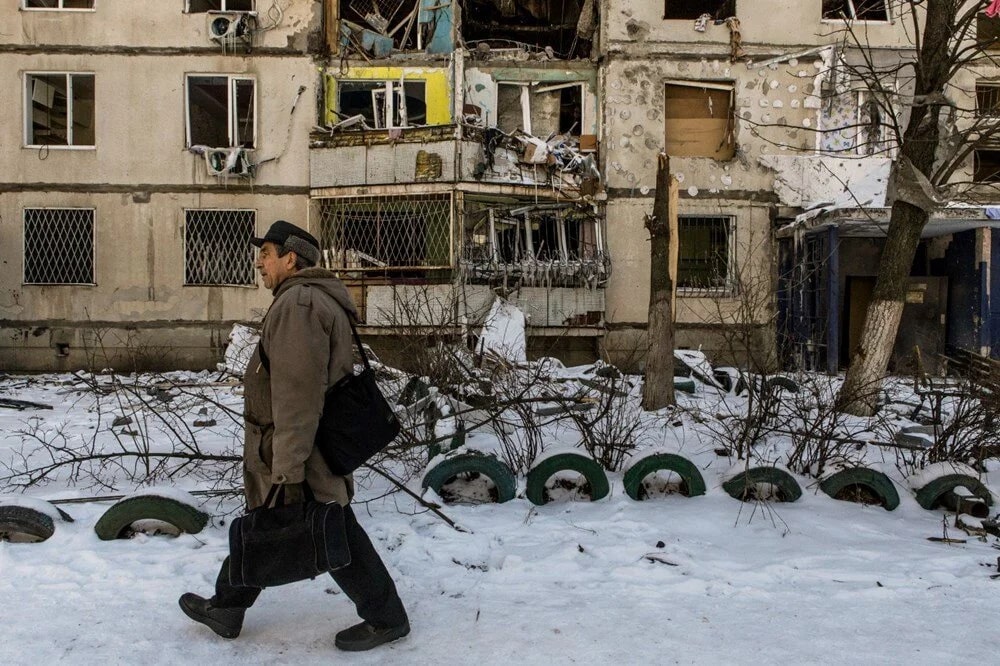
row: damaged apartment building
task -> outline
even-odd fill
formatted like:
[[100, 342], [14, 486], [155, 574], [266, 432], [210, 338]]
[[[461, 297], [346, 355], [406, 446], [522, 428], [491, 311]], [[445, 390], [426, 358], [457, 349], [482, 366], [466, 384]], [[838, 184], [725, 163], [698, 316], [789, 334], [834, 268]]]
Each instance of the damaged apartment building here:
[[[0, 65], [11, 112], [0, 118], [5, 164], [0, 196], [0, 367], [43, 370], [80, 367], [102, 349], [121, 365], [206, 367], [216, 360], [233, 322], [259, 320], [271, 299], [255, 279], [249, 238], [280, 218], [304, 224], [321, 240], [324, 265], [342, 275], [361, 311], [363, 331], [377, 352], [398, 353], [400, 336], [475, 337], [497, 295], [515, 303], [526, 315], [529, 354], [641, 367], [646, 341], [650, 264], [646, 217], [653, 210], [658, 154], [666, 151], [677, 186], [676, 344], [705, 350], [715, 363], [756, 361], [834, 370], [847, 363], [877, 272], [887, 216], [885, 186], [894, 155], [889, 133], [895, 93], [874, 97], [858, 89], [849, 72], [865, 55], [845, 45], [844, 28], [861, 26], [879, 59], [905, 58], [910, 46], [894, 0], [324, 0], [20, 0], [0, 8]], [[999, 271], [990, 269], [1000, 243], [991, 233], [1000, 208], [941, 204], [920, 245], [899, 346], [1000, 351]], [[955, 87], [982, 116], [996, 115], [998, 71], [961, 71]], [[1000, 149], [979, 144], [957, 177], [990, 184], [1000, 180]]]
[[217, 359], [233, 322], [260, 320], [271, 298], [257, 282], [248, 239], [281, 218], [307, 225], [323, 241], [323, 264], [340, 272], [360, 305], [364, 327], [375, 348], [391, 348], [391, 335], [450, 325], [457, 334], [479, 323], [497, 293], [517, 301], [530, 316], [529, 339], [563, 338], [592, 352], [602, 321], [608, 265], [597, 141], [599, 114], [596, 65], [597, 9], [590, 0], [324, 0], [17, 0], [0, 8], [0, 63], [8, 100], [18, 100], [0, 120], [5, 167], [0, 189], [0, 367], [47, 370], [94, 364], [128, 367], [206, 367]]
[[[707, 0], [662, 0], [640, 3], [611, 0], [603, 16], [603, 121], [601, 137], [609, 247], [616, 271], [606, 290], [606, 349], [612, 358], [627, 359], [644, 341], [649, 267], [644, 217], [652, 208], [658, 150], [669, 153], [672, 175], [679, 181], [676, 344], [705, 350], [711, 359], [836, 371], [845, 366], [857, 341], [879, 266], [888, 218], [886, 187], [896, 152], [889, 126], [904, 119], [907, 80], [882, 80], [879, 95], [859, 80], [858, 71], [913, 59], [907, 21], [895, 0]], [[1000, 212], [989, 205], [940, 201], [927, 227], [911, 272], [911, 286], [896, 347], [897, 370], [919, 345], [931, 364], [952, 347], [983, 353], [1000, 351], [1000, 298], [989, 299], [1000, 287], [1000, 270], [992, 272], [992, 257], [1000, 258], [1000, 240], [990, 233]], [[1000, 70], [988, 63], [958, 72], [948, 96], [978, 117], [996, 115]], [[999, 181], [995, 146], [978, 144], [953, 179], [978, 185]], [[979, 38], [997, 39], [1000, 21], [979, 16]], [[852, 48], [848, 30], [863, 36], [870, 48]], [[972, 201], [991, 201], [989, 191]]]
[[431, 327], [438, 334], [476, 333], [498, 294], [518, 305], [526, 315], [529, 350], [592, 360], [603, 328], [604, 292], [610, 275], [598, 135], [600, 126], [599, 79], [596, 62], [597, 4], [590, 0], [467, 0], [448, 2], [421, 0], [343, 0], [333, 5], [339, 25], [337, 55], [323, 71], [324, 102], [321, 121], [310, 139], [310, 180], [314, 226], [323, 243], [325, 265], [339, 272], [351, 290], [368, 331], [393, 336]]

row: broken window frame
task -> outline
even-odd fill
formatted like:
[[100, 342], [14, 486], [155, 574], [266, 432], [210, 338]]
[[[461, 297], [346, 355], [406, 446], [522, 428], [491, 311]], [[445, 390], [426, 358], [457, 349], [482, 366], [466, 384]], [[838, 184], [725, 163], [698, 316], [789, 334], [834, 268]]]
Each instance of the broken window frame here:
[[[485, 234], [479, 234], [488, 244], [487, 254], [495, 264], [514, 264], [524, 262], [558, 262], [597, 261], [603, 242], [602, 228], [597, 219], [580, 216], [567, 215], [565, 210], [543, 211], [528, 211], [519, 215], [512, 213], [499, 217], [497, 209], [492, 208], [487, 211]], [[536, 246], [532, 224], [555, 218], [555, 231], [557, 243], [555, 251]], [[513, 243], [501, 242], [499, 225], [504, 225], [516, 231]], [[579, 243], [571, 252], [570, 247], [570, 231], [566, 224], [577, 221], [579, 225], [576, 234], [579, 238]], [[513, 256], [503, 256], [502, 246], [507, 245], [513, 247]], [[592, 243], [587, 243], [583, 239], [588, 236], [594, 239]], [[586, 232], [583, 224], [590, 224], [593, 228]], [[474, 227], [469, 233], [477, 236]], [[586, 248], [593, 248], [590, 253]]]
[[[42, 71], [29, 71], [24, 73], [23, 95], [24, 99], [24, 124], [23, 147], [34, 149], [38, 148], [68, 150], [96, 150], [97, 129], [96, 124], [96, 75], [92, 72]], [[66, 76], [65, 96], [66, 100], [65, 118], [66, 122], [66, 144], [53, 144], [37, 143], [34, 125], [34, 114], [35, 90], [31, 83], [41, 77]], [[87, 100], [76, 99], [73, 82], [77, 78], [92, 78], [93, 97], [91, 101], [91, 129], [93, 137], [92, 143], [76, 143], [74, 133], [76, 107]]]
[[[680, 157], [710, 158], [719, 161], [729, 161], [734, 159], [737, 145], [736, 138], [736, 88], [734, 82], [686, 80], [669, 79], [664, 82], [664, 93], [668, 87], [674, 86], [706, 90], [717, 90], [729, 93], [727, 110], [725, 136], [729, 140], [722, 144], [711, 155], [699, 154], [692, 154], [676, 155]], [[672, 119], [668, 117], [666, 112], [667, 102], [664, 98], [663, 110], [664, 114], [664, 131], [665, 147], [669, 145], [667, 134], [667, 126]], [[721, 157], [714, 156], [721, 152], [725, 154]], [[732, 149], [725, 151], [721, 150], [727, 146]]]
[[[823, 9], [821, 3], [821, 22], [840, 22], [847, 21], [857, 23], [869, 23], [880, 24], [891, 23], [893, 19], [891, 8], [892, 3], [888, 0], [841, 0], [850, 14], [846, 16], [828, 15]], [[858, 14], [857, 5], [871, 3], [880, 2], [884, 8], [886, 19], [857, 18]]]
[[[973, 159], [972, 182], [978, 184], [994, 184], [1000, 182], [1000, 147], [996, 147], [985, 145], [973, 149]], [[989, 154], [993, 159], [988, 163], [995, 166], [991, 167], [984, 167], [982, 163], [982, 154]], [[984, 174], [985, 169], [989, 173]]]
[[[29, 4], [32, 0], [22, 0], [20, 4], [20, 8], [25, 11], [61, 11], [92, 12], [96, 11], [96, 0], [49, 0], [57, 3], [57, 6], [41, 6], [39, 5], [33, 6]], [[69, 7], [65, 6], [67, 2], [82, 2], [80, 1], [89, 3], [89, 7]], [[33, 0], [38, 2], [43, 0]]]
[[[733, 295], [736, 290], [735, 280], [736, 266], [736, 246], [735, 242], [736, 216], [728, 215], [694, 214], [683, 214], [678, 216], [678, 259], [676, 279], [677, 295], [683, 297], [708, 297]], [[710, 284], [684, 284], [685, 278], [682, 274], [685, 223], [700, 222], [704, 227], [713, 222], [725, 224], [724, 236], [725, 240], [725, 259], [722, 263], [726, 274], [709, 279]], [[722, 255], [722, 252], [714, 252], [710, 246], [708, 256], [699, 260], [704, 263], [711, 263], [719, 260], [712, 258], [712, 254]], [[711, 246], [714, 240], [710, 237], [709, 242]]]
[[[183, 286], [195, 286], [256, 287], [256, 277], [254, 265], [255, 251], [249, 240], [255, 236], [257, 211], [253, 209], [241, 209], [185, 208], [184, 213], [183, 249], [184, 259]], [[206, 238], [206, 231], [194, 227], [205, 227], [212, 238]]]
[[[208, 74], [185, 74], [185, 114], [186, 146], [199, 145], [208, 145], [194, 143], [192, 139], [191, 112], [191, 85], [193, 79], [225, 78], [227, 82], [227, 116], [228, 146], [208, 146], [212, 148], [229, 148], [242, 147], [248, 149], [254, 149], [257, 145], [258, 113], [257, 105], [258, 101], [256, 78], [252, 76], [229, 74], [212, 73]], [[252, 84], [250, 110], [253, 120], [253, 126], [250, 132], [251, 141], [239, 143], [240, 131], [240, 118], [238, 100], [238, 85], [248, 82]]]
[[[252, 12], [256, 10], [256, 0], [219, 0], [220, 5], [220, 9], [191, 9], [192, 0], [185, 0], [185, 6], [184, 13], [195, 14], [214, 12]], [[239, 3], [241, 6], [237, 8], [229, 8], [230, 3]]]
[[[341, 123], [354, 115], [343, 111], [342, 102], [344, 84], [371, 84], [371, 107], [372, 119], [377, 130], [402, 129], [418, 126], [410, 124], [406, 90], [407, 84], [421, 86], [424, 105], [424, 119], [427, 120], [427, 80], [412, 78], [399, 80], [388, 79], [337, 79], [336, 84], [336, 115]], [[391, 108], [384, 103], [387, 96], [393, 100]]]
[[[496, 126], [509, 134], [517, 128], [529, 135], [535, 136], [532, 121], [532, 96], [537, 94], [560, 91], [567, 88], [579, 88], [579, 120], [575, 128], [569, 128], [565, 132], [560, 129], [555, 133], [573, 136], [580, 136], [587, 133], [583, 131], [589, 119], [586, 101], [587, 83], [582, 81], [548, 82], [544, 85], [538, 82], [511, 81], [499, 80], [494, 82], [494, 97], [497, 107]], [[508, 131], [501, 127], [499, 122], [500, 90], [501, 86], [520, 87], [521, 119], [522, 126]]]
[[[96, 209], [88, 207], [29, 207], [22, 210], [22, 284], [27, 285], [52, 286], [96, 286], [95, 274], [96, 270]], [[89, 242], [89, 247], [84, 247], [75, 253], [87, 257], [81, 269], [89, 275], [84, 275], [78, 280], [44, 280], [36, 278], [36, 274], [43, 274], [48, 270], [65, 270], [72, 262], [67, 260], [65, 254], [57, 254], [68, 249], [50, 241], [41, 243], [28, 238], [33, 234], [29, 231], [29, 225], [35, 222], [28, 218], [33, 214], [43, 214], [49, 216], [48, 224], [59, 215], [67, 216], [89, 213], [89, 233], [76, 237], [77, 241]], [[37, 259], [38, 267], [31, 266], [36, 257], [34, 253], [39, 253]], [[49, 239], [58, 232], [48, 231]], [[38, 224], [45, 224], [44, 220]]]

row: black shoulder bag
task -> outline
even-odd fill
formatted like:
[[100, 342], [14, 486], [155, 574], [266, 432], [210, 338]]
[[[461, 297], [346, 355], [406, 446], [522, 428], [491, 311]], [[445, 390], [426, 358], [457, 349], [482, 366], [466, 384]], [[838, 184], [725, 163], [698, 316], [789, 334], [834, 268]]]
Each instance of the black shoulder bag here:
[[230, 560], [230, 583], [235, 586], [272, 587], [315, 577], [351, 564], [351, 555], [347, 541], [343, 507], [335, 502], [326, 504], [316, 501], [308, 485], [304, 483], [306, 502], [282, 505], [284, 487], [272, 486], [263, 505], [232, 521], [229, 532]]
[[[326, 391], [323, 410], [314, 442], [331, 471], [339, 475], [348, 475], [393, 441], [400, 431], [400, 423], [379, 388], [351, 316], [348, 312], [348, 319], [355, 342], [365, 367], [360, 374], [349, 373]], [[258, 349], [263, 367], [270, 373], [269, 360], [260, 343]]]

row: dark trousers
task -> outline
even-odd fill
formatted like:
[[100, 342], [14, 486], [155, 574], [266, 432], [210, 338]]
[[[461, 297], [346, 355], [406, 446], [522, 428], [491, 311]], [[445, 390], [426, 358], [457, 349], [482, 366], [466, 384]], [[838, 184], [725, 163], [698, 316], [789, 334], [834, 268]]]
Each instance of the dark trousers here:
[[[367, 622], [378, 628], [398, 627], [407, 621], [407, 616], [393, 581], [367, 534], [357, 521], [350, 506], [344, 508], [345, 530], [351, 554], [351, 564], [330, 573], [333, 579], [356, 606], [358, 615]], [[254, 587], [240, 587], [229, 584], [229, 557], [223, 563], [217, 579], [213, 606], [222, 607], [250, 608], [263, 589]]]

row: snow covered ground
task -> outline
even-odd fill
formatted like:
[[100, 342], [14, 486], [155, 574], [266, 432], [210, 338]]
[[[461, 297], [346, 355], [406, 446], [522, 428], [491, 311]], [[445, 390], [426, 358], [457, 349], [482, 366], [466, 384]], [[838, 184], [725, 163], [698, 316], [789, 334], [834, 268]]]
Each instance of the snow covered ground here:
[[[923, 510], [900, 484], [901, 506], [895, 511], [832, 500], [799, 476], [805, 492], [797, 503], [741, 504], [723, 492], [720, 479], [730, 461], [708, 464], [704, 447], [688, 445], [702, 467], [709, 490], [701, 497], [666, 496], [637, 503], [624, 495], [621, 474], [611, 474], [611, 496], [598, 502], [560, 502], [537, 507], [522, 498], [500, 505], [449, 505], [443, 511], [471, 532], [459, 533], [403, 495], [385, 496], [380, 482], [360, 490], [356, 511], [389, 566], [409, 611], [413, 630], [408, 638], [366, 654], [342, 654], [333, 645], [334, 632], [357, 621], [352, 606], [328, 578], [267, 590], [248, 615], [240, 639], [228, 642], [184, 617], [176, 600], [186, 590], [210, 595], [215, 574], [227, 548], [225, 512], [237, 506], [205, 502], [215, 519], [201, 534], [173, 537], [137, 535], [133, 540], [99, 541], [92, 528], [110, 502], [61, 505], [76, 521], [58, 524], [55, 536], [42, 543], [0, 543], [0, 664], [150, 664], [314, 664], [335, 660], [359, 664], [585, 664], [898, 663], [995, 663], [995, 618], [1000, 612], [997, 539], [980, 540], [956, 529], [944, 512]], [[112, 414], [99, 414], [69, 376], [0, 378], [0, 395], [51, 404], [53, 411], [0, 409], [0, 456], [9, 461], [35, 416], [52, 432], [59, 422], [70, 436], [87, 436], [99, 417], [106, 426]], [[63, 481], [28, 490], [29, 496], [52, 499], [112, 492], [74, 487]], [[217, 413], [219, 426], [203, 435], [207, 448], [220, 451], [232, 444], [232, 433]], [[227, 405], [239, 406], [238, 390], [220, 388]], [[196, 478], [180, 477], [174, 483], [185, 489], [204, 487]], [[964, 543], [931, 542], [945, 531]]]

